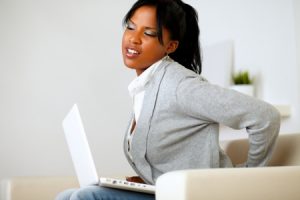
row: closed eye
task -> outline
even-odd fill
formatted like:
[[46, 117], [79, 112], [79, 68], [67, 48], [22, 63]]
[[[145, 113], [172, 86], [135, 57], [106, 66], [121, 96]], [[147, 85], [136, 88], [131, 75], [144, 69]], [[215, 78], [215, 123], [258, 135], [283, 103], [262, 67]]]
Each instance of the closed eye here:
[[151, 37], [157, 37], [157, 32], [148, 30], [149, 31], [145, 31], [144, 34]]
[[125, 26], [126, 28], [126, 29], [130, 30], [134, 30], [135, 29], [135, 25], [129, 21], [130, 22], [127, 22]]
[[[144, 31], [144, 35], [151, 37], [157, 37], [158, 35], [155, 29], [153, 28], [147, 27], [143, 28], [145, 29]], [[135, 24], [133, 22], [129, 21], [128, 21], [125, 26], [126, 29], [129, 30], [136, 30], [137, 28]]]

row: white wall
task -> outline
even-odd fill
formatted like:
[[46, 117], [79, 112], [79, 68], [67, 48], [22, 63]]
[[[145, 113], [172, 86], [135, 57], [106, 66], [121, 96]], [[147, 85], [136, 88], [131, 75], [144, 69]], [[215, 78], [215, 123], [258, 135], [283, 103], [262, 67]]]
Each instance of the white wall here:
[[258, 97], [273, 104], [284, 104], [291, 105], [292, 113], [292, 117], [288, 119], [283, 119], [281, 130], [283, 132], [292, 132], [296, 130], [300, 131], [300, 109], [299, 86], [298, 82], [299, 76], [296, 60], [296, 45], [294, 2], [293, 0], [250, 0], [252, 1], [228, 0], [224, 1], [218, 0], [188, 0], [199, 10], [199, 18], [201, 30], [201, 39], [204, 46], [219, 43], [225, 41], [234, 41], [234, 70], [245, 69], [249, 69], [250, 73], [255, 74], [255, 81], [257, 86], [256, 91]]
[[121, 171], [129, 172], [129, 168], [123, 156], [122, 147], [122, 142], [130, 111], [130, 101], [127, 91], [127, 86], [133, 77], [134, 73], [126, 69], [122, 64], [120, 43], [122, 34], [122, 18], [129, 7], [128, 1], [117, 2], [113, 1], [77, 1], [65, 0], [43, 1], [19, 1], [0, 1], [0, 94], [0, 178], [4, 177], [30, 175], [48, 175], [73, 174], [73, 168], [64, 138], [61, 126], [61, 121], [74, 102], [77, 102], [82, 113], [92, 150], [96, 159], [97, 166], [106, 174]]
[[[94, 157], [99, 171], [106, 175], [132, 173], [123, 156], [122, 147], [123, 136], [131, 110], [131, 102], [127, 92], [127, 86], [134, 76], [134, 72], [125, 68], [122, 63], [120, 45], [122, 30], [121, 22], [122, 18], [134, 0], [112, 1], [108, 0], [96, 1], [47, 0], [43, 1], [0, 0], [0, 178], [15, 176], [40, 175], [74, 175], [74, 171], [61, 128], [61, 121], [73, 102], [78, 102]], [[235, 41], [235, 68], [249, 68], [251, 72], [259, 75], [259, 97], [273, 103], [291, 104], [293, 111], [291, 118], [284, 120], [282, 131], [299, 131], [299, 103], [300, 95], [299, 70], [296, 64], [295, 23], [293, 0], [254, 0], [250, 1], [230, 0], [190, 1], [199, 11], [202, 41], [204, 45], [212, 44], [229, 39]]]

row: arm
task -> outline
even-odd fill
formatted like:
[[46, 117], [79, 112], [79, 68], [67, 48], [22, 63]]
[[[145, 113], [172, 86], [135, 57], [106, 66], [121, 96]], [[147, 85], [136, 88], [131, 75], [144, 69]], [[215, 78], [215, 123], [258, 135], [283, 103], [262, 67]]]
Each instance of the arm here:
[[219, 123], [234, 129], [241, 129], [245, 128], [249, 136], [249, 146], [248, 159], [245, 165], [251, 167], [260, 166], [265, 166], [270, 158], [279, 131], [280, 123], [280, 116], [277, 110], [272, 106], [265, 102], [242, 94], [232, 90], [222, 88], [218, 86], [210, 84], [206, 82], [197, 76], [192, 76], [182, 80], [178, 86], [176, 92], [177, 101], [183, 112], [190, 116], [205, 120], [209, 123]]

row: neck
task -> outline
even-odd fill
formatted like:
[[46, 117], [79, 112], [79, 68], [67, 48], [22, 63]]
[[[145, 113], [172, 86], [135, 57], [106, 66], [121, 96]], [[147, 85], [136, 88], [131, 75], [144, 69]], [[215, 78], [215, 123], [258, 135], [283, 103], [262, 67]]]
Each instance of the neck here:
[[137, 76], [139, 76], [146, 70], [143, 70], [137, 69], [136, 72]]
[[[153, 64], [154, 64], [159, 61], [159, 60], [157, 61], [156, 62], [149, 66], [145, 69], [136, 69], [136, 72], [137, 76], [141, 75], [142, 73], [150, 67], [154, 65]], [[168, 60], [169, 59], [170, 60], [169, 56], [166, 56], [161, 59], [160, 60]]]

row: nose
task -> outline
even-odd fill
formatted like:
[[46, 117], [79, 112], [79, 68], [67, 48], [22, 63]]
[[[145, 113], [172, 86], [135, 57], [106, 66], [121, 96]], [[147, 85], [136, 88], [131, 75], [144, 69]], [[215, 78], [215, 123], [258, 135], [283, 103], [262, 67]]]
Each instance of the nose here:
[[142, 42], [141, 38], [141, 34], [139, 32], [135, 32], [131, 34], [129, 38], [129, 41], [133, 44], [141, 44]]

